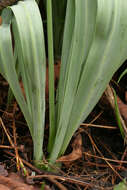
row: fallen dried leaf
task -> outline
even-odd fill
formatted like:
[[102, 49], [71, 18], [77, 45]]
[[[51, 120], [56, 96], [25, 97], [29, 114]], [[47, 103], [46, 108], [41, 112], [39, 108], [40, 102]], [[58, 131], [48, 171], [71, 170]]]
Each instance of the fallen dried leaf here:
[[11, 190], [9, 188], [4, 185], [0, 184], [0, 190]]
[[29, 190], [27, 189], [32, 190], [39, 190], [39, 189], [33, 186], [29, 185], [28, 185], [24, 183], [22, 178], [15, 174], [11, 174], [10, 177], [8, 177], [0, 176], [0, 190], [13, 190], [11, 189], [20, 190]]
[[8, 176], [8, 173], [4, 166], [5, 165], [0, 165], [0, 175], [2, 176], [6, 176], [4, 177]]
[[75, 161], [81, 158], [82, 156], [82, 136], [79, 134], [75, 139], [72, 145], [73, 151], [69, 154], [61, 157], [55, 162], [62, 162], [66, 164], [70, 164], [70, 163]]

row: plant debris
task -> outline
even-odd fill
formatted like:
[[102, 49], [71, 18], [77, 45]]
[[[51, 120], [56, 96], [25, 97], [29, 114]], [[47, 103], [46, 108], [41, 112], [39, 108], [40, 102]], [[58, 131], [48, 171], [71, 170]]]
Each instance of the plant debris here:
[[75, 161], [81, 158], [82, 156], [82, 137], [79, 133], [76, 138], [75, 138], [73, 143], [72, 146], [73, 150], [72, 153], [71, 153], [68, 155], [63, 156], [58, 159], [57, 162], [62, 162], [66, 164], [67, 165], [71, 164], [70, 163]]
[[[3, 90], [0, 99], [1, 103], [0, 107], [1, 113], [1, 134], [0, 139], [1, 143], [0, 146], [1, 150], [0, 181], [0, 186], [1, 190], [8, 190], [16, 188], [16, 190], [25, 189], [41, 189], [41, 185], [46, 190], [58, 190], [56, 189], [65, 190], [78, 190], [112, 190], [114, 186], [126, 177], [127, 163], [127, 149], [121, 136], [115, 119], [115, 115], [113, 109], [109, 100], [114, 101], [111, 92], [108, 101], [106, 98], [106, 105], [103, 98], [87, 119], [79, 128], [73, 138], [73, 142], [69, 146], [66, 154], [56, 161], [63, 163], [62, 168], [55, 169], [57, 173], [45, 171], [43, 169], [39, 169], [32, 165], [32, 151], [31, 147], [32, 145], [31, 138], [23, 117], [17, 105], [15, 105], [15, 101], [12, 102], [11, 110], [6, 109], [6, 100], [8, 84], [1, 77], [0, 84]], [[126, 98], [124, 103], [117, 95], [117, 100], [121, 116], [126, 126]], [[57, 67], [58, 75], [60, 70]], [[56, 81], [58, 80], [58, 76], [56, 76]], [[18, 170], [19, 175], [15, 172]], [[23, 135], [27, 133], [27, 137]], [[48, 88], [46, 93], [48, 94]], [[27, 175], [24, 175], [26, 171]], [[47, 126], [46, 130], [48, 130]]]

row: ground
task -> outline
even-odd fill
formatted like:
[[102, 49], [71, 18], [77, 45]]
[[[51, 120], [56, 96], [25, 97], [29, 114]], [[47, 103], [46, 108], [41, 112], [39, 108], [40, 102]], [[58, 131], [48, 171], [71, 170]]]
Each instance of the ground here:
[[[59, 189], [64, 190], [86, 190], [113, 189], [114, 185], [118, 183], [127, 177], [127, 163], [126, 159], [127, 157], [126, 138], [122, 138], [116, 119], [114, 108], [114, 96], [112, 92], [112, 88], [113, 86], [117, 93], [117, 101], [123, 124], [124, 132], [126, 137], [127, 113], [127, 84], [126, 86], [127, 77], [125, 76], [118, 85], [116, 82], [121, 73], [126, 67], [127, 63], [124, 63], [120, 70], [115, 74], [107, 89], [94, 109], [87, 119], [79, 128], [74, 135], [70, 144], [64, 156], [57, 161], [62, 164], [61, 169], [55, 167], [55, 172], [45, 172], [44, 170], [38, 169], [33, 165], [32, 158], [32, 140], [28, 129], [22, 114], [14, 99], [11, 104], [11, 106], [7, 107], [7, 102], [8, 84], [0, 75], [0, 122], [1, 126], [0, 131], [0, 190], [9, 190], [16, 189], [14, 190], [26, 189], [35, 190], [33, 189], [55, 190]], [[56, 86], [58, 81], [60, 64], [59, 63], [55, 66], [56, 78]], [[46, 119], [46, 135], [48, 130], [48, 116]], [[48, 102], [48, 86], [46, 89], [46, 97]], [[47, 107], [47, 115], [48, 113], [48, 105]], [[48, 80], [46, 84], [48, 85]], [[48, 67], [47, 72], [48, 74]]]

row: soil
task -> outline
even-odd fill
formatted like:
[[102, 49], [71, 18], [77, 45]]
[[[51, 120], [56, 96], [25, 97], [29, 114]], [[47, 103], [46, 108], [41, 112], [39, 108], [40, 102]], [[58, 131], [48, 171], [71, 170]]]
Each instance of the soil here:
[[[114, 112], [114, 109], [110, 102], [111, 94], [108, 97], [104, 94], [92, 112], [84, 123], [79, 128], [74, 135], [70, 144], [64, 156], [56, 161], [62, 163], [61, 169], [55, 167], [55, 172], [47, 172], [42, 169], [39, 169], [34, 166], [32, 160], [32, 140], [27, 126], [20, 110], [14, 99], [9, 107], [7, 105], [8, 83], [0, 75], [0, 121], [1, 125], [0, 132], [0, 190], [27, 190], [25, 189], [34, 190], [40, 189], [49, 190], [88, 190], [113, 189], [113, 187], [125, 178], [127, 178], [127, 149], [125, 139], [122, 138], [116, 119]], [[122, 119], [124, 123], [125, 129], [127, 124], [127, 84], [126, 86], [127, 76], [123, 77], [118, 86], [116, 82], [121, 73], [126, 68], [127, 64], [125, 62], [120, 69], [114, 76], [110, 84], [110, 90], [113, 86], [117, 93], [117, 100]], [[60, 61], [55, 66], [55, 80], [57, 86], [59, 75]], [[45, 133], [48, 134], [48, 116], [46, 118], [46, 126]], [[46, 86], [46, 98], [48, 103], [48, 88]], [[45, 134], [45, 143], [49, 137]], [[47, 103], [46, 114], [48, 115], [48, 105]], [[44, 154], [47, 154], [46, 149]], [[126, 135], [126, 129], [125, 130], [125, 137]], [[48, 73], [48, 67], [47, 69], [47, 75]], [[48, 80], [46, 84], [48, 86]]]

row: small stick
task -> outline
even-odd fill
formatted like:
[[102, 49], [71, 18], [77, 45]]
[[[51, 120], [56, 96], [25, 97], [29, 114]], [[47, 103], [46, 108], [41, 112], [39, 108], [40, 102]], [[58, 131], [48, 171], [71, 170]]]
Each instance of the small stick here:
[[92, 144], [100, 155], [102, 156], [104, 160], [107, 164], [114, 172], [123, 182], [123, 179], [120, 175], [113, 167], [104, 157], [103, 155], [94, 142], [94, 141], [91, 136], [90, 136], [88, 132], [85, 131], [85, 132], [88, 136]]
[[0, 148], [3, 149], [13, 149], [13, 147], [12, 146], [0, 145]]
[[84, 152], [84, 154], [88, 156], [93, 157], [100, 159], [105, 160], [112, 162], [120, 163], [123, 164], [121, 163], [127, 164], [127, 161], [119, 160], [115, 160], [107, 158], [97, 156]]
[[28, 179], [34, 179], [32, 180], [39, 179], [47, 178], [51, 177], [58, 180], [65, 181], [71, 183], [77, 184], [82, 186], [85, 187], [86, 187], [87, 184], [89, 187], [93, 187], [93, 186], [98, 188], [98, 186], [94, 184], [90, 184], [89, 182], [85, 182], [85, 181], [78, 178], [73, 177], [69, 176], [71, 177], [60, 176], [54, 175], [47, 174], [49, 175], [45, 174], [43, 175], [29, 176]]
[[15, 147], [13, 142], [7, 131], [7, 130], [3, 122], [1, 117], [0, 116], [0, 121], [1, 125], [5, 132], [5, 134], [6, 134], [10, 144], [13, 148]]
[[[14, 139], [15, 143], [15, 145], [13, 142], [7, 131], [7, 130], [3, 122], [1, 117], [0, 116], [0, 121], [1, 125], [5, 132], [5, 134], [6, 134], [10, 144], [11, 144], [11, 147], [10, 148], [13, 148], [15, 150], [16, 156], [16, 160], [18, 165], [17, 166], [17, 170], [21, 169], [20, 168], [19, 166], [21, 166], [22, 169], [23, 167], [24, 174], [28, 174], [23, 164], [21, 159], [18, 154], [18, 149], [16, 145], [16, 134], [15, 136], [16, 132], [15, 133], [16, 129], [16, 128], [13, 129], [14, 137], [15, 141]], [[8, 147], [9, 149], [9, 146], [5, 146], [1, 148], [5, 148], [6, 147], [7, 148]], [[16, 127], [14, 126], [15, 124], [13, 120], [13, 122], [13, 127]]]
[[13, 132], [14, 144], [15, 146], [14, 147], [16, 156], [16, 160], [17, 164], [15, 165], [17, 165], [17, 169], [19, 172], [20, 168], [20, 164], [18, 151], [17, 147], [16, 134], [15, 120], [14, 118], [16, 106], [16, 102], [14, 105], [13, 112], [13, 125], [12, 123]]
[[[44, 172], [38, 169], [31, 164], [26, 161], [27, 160], [21, 159], [23, 163], [37, 173], [40, 174], [44, 173]], [[15, 157], [15, 154], [12, 153], [6, 150], [4, 150], [5, 153], [13, 157]]]
[[127, 154], [127, 147], [126, 147], [121, 159], [119, 169], [120, 170], [123, 163], [127, 161], [124, 161], [124, 159]]
[[93, 127], [100, 128], [105, 129], [103, 128], [107, 129], [111, 129], [115, 130], [119, 128], [114, 126], [109, 126], [99, 125], [93, 124], [89, 123], [91, 124], [83, 123], [79, 126]]
[[53, 178], [55, 177], [51, 178], [53, 177], [48, 177], [48, 181], [49, 180], [56, 185], [59, 189], [63, 190], [67, 190], [67, 189], [64, 185], [60, 183], [56, 180]]

